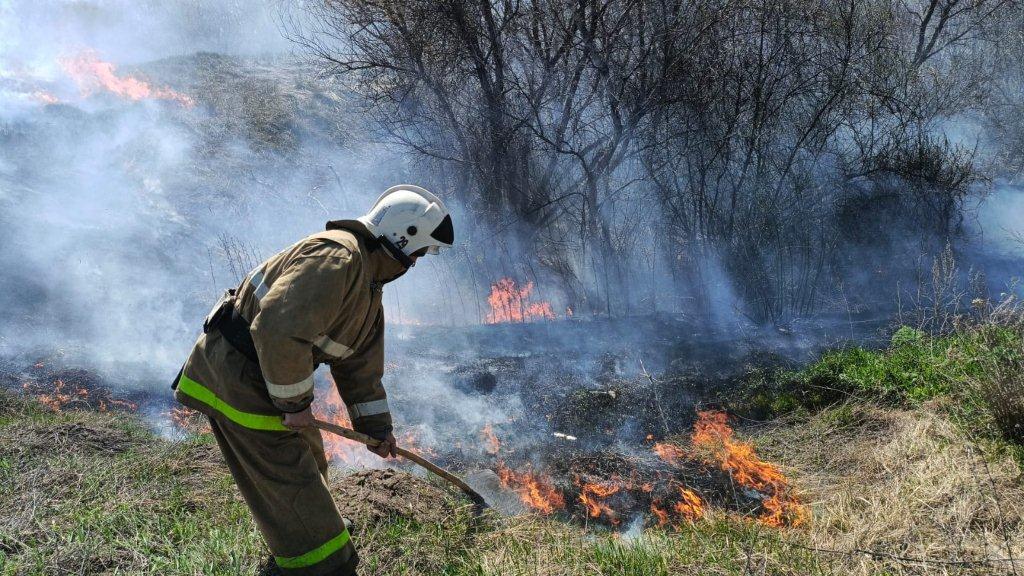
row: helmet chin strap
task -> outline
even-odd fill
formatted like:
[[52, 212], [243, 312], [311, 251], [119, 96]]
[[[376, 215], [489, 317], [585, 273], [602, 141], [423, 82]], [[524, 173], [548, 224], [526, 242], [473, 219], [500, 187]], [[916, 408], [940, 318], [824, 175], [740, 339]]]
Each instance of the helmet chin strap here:
[[402, 265], [406, 270], [414, 265], [414, 261], [393, 243], [384, 235], [379, 235], [377, 239], [390, 255]]

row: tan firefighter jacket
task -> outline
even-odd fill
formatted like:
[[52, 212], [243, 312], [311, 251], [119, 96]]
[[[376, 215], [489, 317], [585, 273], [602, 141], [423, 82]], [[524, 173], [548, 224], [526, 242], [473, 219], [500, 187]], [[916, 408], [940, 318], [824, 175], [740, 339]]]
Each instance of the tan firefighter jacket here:
[[318, 364], [327, 363], [356, 429], [379, 437], [391, 431], [391, 417], [381, 380], [384, 362], [384, 319], [381, 299], [383, 284], [401, 275], [406, 269], [379, 246], [363, 225], [356, 221], [330, 221], [326, 231], [310, 236], [275, 255], [249, 274], [235, 292], [234, 305], [241, 317], [250, 324], [249, 332], [258, 355], [259, 364], [252, 363], [215, 328], [199, 338], [178, 379], [175, 395], [180, 402], [210, 416], [226, 418], [245, 427], [261, 430], [286, 430], [281, 422], [281, 412], [296, 412], [308, 407], [313, 398], [313, 373]]

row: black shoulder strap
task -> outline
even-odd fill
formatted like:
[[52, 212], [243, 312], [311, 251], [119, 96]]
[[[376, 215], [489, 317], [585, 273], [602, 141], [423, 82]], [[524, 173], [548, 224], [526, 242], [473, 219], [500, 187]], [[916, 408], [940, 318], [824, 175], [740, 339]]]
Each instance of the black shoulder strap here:
[[326, 231], [337, 230], [345, 230], [355, 235], [362, 240], [368, 251], [372, 252], [377, 250], [382, 247], [380, 241], [376, 238], [366, 229], [365, 225], [357, 220], [336, 220], [327, 222], [326, 227]]

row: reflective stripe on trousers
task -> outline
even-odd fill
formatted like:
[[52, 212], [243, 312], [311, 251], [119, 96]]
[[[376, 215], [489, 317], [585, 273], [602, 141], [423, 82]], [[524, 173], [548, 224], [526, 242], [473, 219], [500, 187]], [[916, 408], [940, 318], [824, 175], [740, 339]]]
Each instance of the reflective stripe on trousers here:
[[275, 556], [275, 560], [280, 568], [289, 569], [304, 568], [321, 562], [334, 553], [338, 551], [346, 545], [350, 540], [350, 535], [346, 527], [341, 533], [317, 548], [296, 557], [285, 557]]
[[201, 384], [193, 380], [183, 373], [178, 383], [178, 391], [212, 408], [236, 424], [252, 429], [268, 431], [292, 431], [283, 425], [281, 415], [266, 415], [244, 412], [236, 409], [220, 398], [210, 390]]
[[381, 414], [389, 412], [389, 408], [387, 398], [355, 404], [348, 407], [348, 411], [353, 419]]

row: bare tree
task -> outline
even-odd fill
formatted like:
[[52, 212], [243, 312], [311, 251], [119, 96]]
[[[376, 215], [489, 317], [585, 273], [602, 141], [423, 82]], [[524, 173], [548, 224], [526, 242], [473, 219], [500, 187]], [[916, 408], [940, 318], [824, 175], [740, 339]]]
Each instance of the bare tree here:
[[631, 313], [650, 293], [632, 288], [637, 274], [670, 288], [684, 305], [709, 310], [717, 282], [730, 281], [750, 317], [772, 321], [814, 312], [827, 299], [834, 280], [852, 272], [853, 242], [843, 227], [853, 210], [871, 219], [871, 198], [896, 198], [900, 216], [945, 242], [956, 232], [964, 199], [979, 181], [974, 149], [943, 139], [942, 120], [972, 108], [991, 87], [992, 68], [977, 46], [992, 35], [992, 24], [1010, 5], [1004, 0], [847, 0], [839, 2], [744, 0], [461, 0], [390, 2], [371, 0], [321, 0], [308, 5], [304, 26], [293, 35], [334, 74], [348, 75], [359, 100], [387, 137], [450, 178], [461, 201], [483, 224], [470, 235], [491, 248], [489, 270], [517, 269], [535, 275], [534, 260], [562, 287], [573, 307], [610, 315]]

